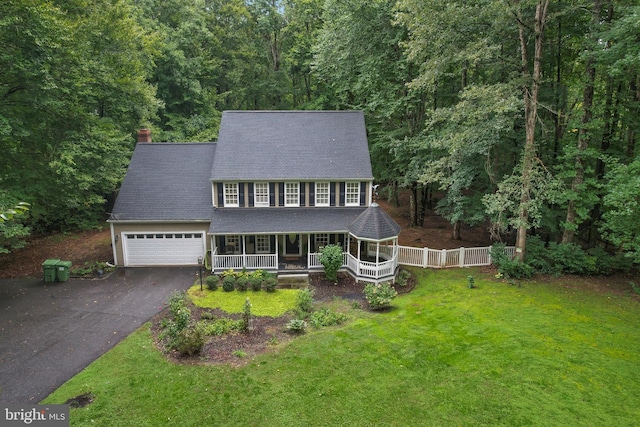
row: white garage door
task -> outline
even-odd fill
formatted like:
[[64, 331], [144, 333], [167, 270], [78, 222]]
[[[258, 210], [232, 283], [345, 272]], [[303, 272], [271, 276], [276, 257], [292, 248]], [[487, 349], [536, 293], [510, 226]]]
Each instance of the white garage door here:
[[205, 233], [172, 232], [152, 233], [123, 233], [123, 241], [124, 263], [127, 266], [167, 265], [192, 265], [197, 264], [198, 258], [204, 255], [205, 249]]

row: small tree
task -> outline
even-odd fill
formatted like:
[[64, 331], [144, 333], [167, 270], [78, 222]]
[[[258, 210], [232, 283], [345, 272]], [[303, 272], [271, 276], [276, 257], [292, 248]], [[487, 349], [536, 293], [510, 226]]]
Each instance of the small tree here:
[[242, 321], [242, 330], [246, 331], [250, 331], [252, 329], [251, 320], [251, 311], [252, 305], [249, 298], [247, 297], [243, 306]]
[[325, 274], [327, 279], [336, 283], [337, 279], [337, 273], [339, 269], [343, 263], [343, 252], [341, 247], [337, 245], [328, 245], [320, 249], [319, 261], [324, 267]]

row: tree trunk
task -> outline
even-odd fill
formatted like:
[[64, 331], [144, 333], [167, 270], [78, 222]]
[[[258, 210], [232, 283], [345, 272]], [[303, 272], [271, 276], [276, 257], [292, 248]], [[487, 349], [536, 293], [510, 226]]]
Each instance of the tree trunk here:
[[[593, 58], [589, 57], [586, 62], [585, 66], [586, 82], [583, 93], [583, 111], [582, 126], [579, 131], [577, 151], [574, 161], [575, 175], [571, 186], [573, 197], [568, 204], [563, 235], [562, 239], [562, 243], [572, 243], [577, 226], [576, 222], [577, 214], [577, 208], [576, 204], [579, 192], [584, 182], [584, 167], [582, 158], [589, 145], [591, 134], [589, 128], [591, 124], [593, 115], [592, 111], [596, 70]], [[596, 26], [599, 19], [602, 6], [602, 0], [595, 0], [592, 15], [592, 24]]]
[[461, 240], [461, 221], [457, 221], [453, 223], [452, 235], [452, 239], [455, 240]]
[[410, 214], [410, 220], [409, 227], [415, 227], [417, 224], [417, 183], [412, 183], [410, 190], [410, 204], [409, 208]]
[[521, 48], [522, 73], [524, 78], [531, 81], [531, 88], [528, 84], [524, 87], [525, 131], [526, 135], [521, 176], [522, 184], [519, 209], [519, 224], [517, 228], [517, 232], [515, 252], [515, 259], [522, 262], [525, 256], [527, 232], [529, 227], [529, 215], [528, 206], [531, 200], [532, 172], [536, 158], [535, 135], [537, 115], [538, 94], [540, 85], [543, 35], [549, 0], [540, 0], [536, 6], [534, 32], [535, 41], [534, 50], [533, 72], [530, 76], [528, 70], [527, 43], [526, 29], [523, 19], [518, 19], [520, 44]]

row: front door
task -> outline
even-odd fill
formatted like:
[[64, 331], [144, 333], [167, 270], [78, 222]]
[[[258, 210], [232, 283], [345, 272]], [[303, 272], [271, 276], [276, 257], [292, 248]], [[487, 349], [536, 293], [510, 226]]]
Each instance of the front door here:
[[284, 256], [301, 256], [300, 247], [300, 234], [289, 234], [283, 236], [284, 240], [284, 246], [283, 244], [284, 252]]

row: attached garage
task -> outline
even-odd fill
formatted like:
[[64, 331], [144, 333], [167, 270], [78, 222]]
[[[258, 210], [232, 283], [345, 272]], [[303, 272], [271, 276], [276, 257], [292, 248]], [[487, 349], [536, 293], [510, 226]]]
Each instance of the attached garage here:
[[123, 261], [125, 266], [177, 265], [194, 265], [198, 263], [198, 258], [204, 256], [206, 248], [206, 232], [170, 232], [165, 231], [156, 233], [144, 232], [122, 232]]

